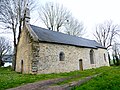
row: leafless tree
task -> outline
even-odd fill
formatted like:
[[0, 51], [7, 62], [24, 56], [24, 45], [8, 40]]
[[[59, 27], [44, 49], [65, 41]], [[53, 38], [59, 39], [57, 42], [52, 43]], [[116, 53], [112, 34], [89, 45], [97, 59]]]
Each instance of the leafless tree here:
[[78, 36], [82, 36], [85, 32], [84, 26], [82, 22], [80, 22], [76, 19], [72, 17], [68, 20], [67, 21], [65, 25], [64, 24], [65, 28], [65, 33], [71, 35]]
[[115, 65], [120, 65], [120, 44], [118, 43], [114, 43], [113, 47], [112, 45], [112, 50], [113, 62]]
[[2, 37], [0, 37], [0, 67], [1, 67], [3, 62], [2, 59], [11, 49], [11, 45], [9, 41]]
[[64, 7], [62, 6], [64, 5], [57, 4], [51, 3], [53, 2], [49, 2], [44, 5], [46, 6], [41, 6], [39, 12], [38, 10], [39, 14], [39, 15], [41, 19], [48, 29], [55, 31], [59, 31], [58, 32], [60, 31], [60, 26], [61, 28], [71, 15], [70, 11], [68, 10]]
[[111, 22], [113, 21], [107, 21], [102, 24], [99, 24], [96, 28], [96, 33], [95, 31], [94, 35], [99, 43], [103, 46], [107, 48], [108, 50], [111, 45], [112, 47], [112, 44], [116, 37], [117, 36], [119, 35], [119, 31], [120, 31], [119, 25], [116, 25]]
[[[22, 24], [25, 17], [25, 14], [24, 13], [26, 9], [26, 6], [32, 6], [32, 2], [33, 4], [32, 0], [1, 0], [0, 5], [0, 22], [2, 22], [3, 26], [4, 24], [5, 29], [12, 30], [14, 39], [14, 52], [13, 67], [15, 71], [16, 60], [17, 44], [17, 40], [18, 42], [21, 31]], [[19, 26], [19, 29], [16, 28]]]

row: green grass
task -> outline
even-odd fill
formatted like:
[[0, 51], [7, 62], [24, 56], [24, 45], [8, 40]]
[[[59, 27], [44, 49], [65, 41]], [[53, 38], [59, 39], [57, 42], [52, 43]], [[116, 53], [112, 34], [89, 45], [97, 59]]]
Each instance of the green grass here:
[[74, 76], [71, 78], [67, 80], [60, 82], [59, 82], [54, 85], [62, 85], [67, 83], [71, 83], [71, 82], [80, 80], [85, 78], [86, 77], [98, 74], [108, 71], [110, 68], [111, 67], [103, 67], [95, 69], [90, 69], [82, 71], [76, 71], [76, 73], [79, 73], [75, 75], [77, 76]]
[[86, 83], [83, 84], [83, 85], [72, 88], [72, 90], [120, 90], [120, 66], [118, 67], [110, 67], [107, 71], [103, 69], [103, 73], [99, 76], [98, 76], [91, 80]]
[[70, 76], [72, 76], [76, 74], [76, 72], [66, 73], [62, 73], [56, 74], [52, 73], [54, 74], [43, 74], [37, 75], [27, 74], [23, 74], [17, 73], [13, 71], [9, 68], [0, 68], [0, 90], [5, 90], [5, 89], [14, 87], [28, 83], [35, 82], [37, 81], [50, 79], [55, 78], [60, 78]]
[[[81, 71], [75, 71], [67, 73], [63, 73], [55, 74], [56, 73], [50, 74], [43, 74], [37, 75], [27, 74], [23, 74], [17, 73], [13, 71], [9, 68], [0, 68], [0, 90], [4, 90], [8, 88], [16, 87], [27, 83], [35, 82], [37, 81], [50, 79], [55, 78], [60, 78], [71, 77], [75, 77], [70, 79], [69, 79], [62, 82], [57, 83], [57, 85], [59, 85], [72, 82], [72, 81], [76, 81], [78, 80], [86, 77], [89, 76], [100, 73], [103, 73], [100, 77], [101, 82], [102, 81], [104, 80], [102, 79], [101, 81], [101, 77], [103, 78], [104, 74], [107, 76], [107, 74], [108, 74], [113, 71], [116, 71], [116, 73], [118, 73], [118, 76], [115, 75], [115, 77], [117, 77], [118, 79], [120, 72], [117, 72], [116, 70], [120, 70], [119, 68], [115, 67], [100, 67], [102, 68], [92, 69]], [[77, 88], [80, 88], [78, 87], [75, 88], [78, 90]]]
[[9, 68], [0, 68], [0, 90], [4, 90], [8, 88], [17, 87], [17, 86], [22, 85], [27, 83], [36, 82], [37, 81], [50, 79], [57, 78], [69, 77], [77, 75], [81, 74], [80, 73], [80, 71], [75, 71], [68, 73], [64, 73], [54, 74], [56, 73], [50, 74], [43, 74], [37, 75], [27, 74], [23, 74], [17, 73], [13, 71]]

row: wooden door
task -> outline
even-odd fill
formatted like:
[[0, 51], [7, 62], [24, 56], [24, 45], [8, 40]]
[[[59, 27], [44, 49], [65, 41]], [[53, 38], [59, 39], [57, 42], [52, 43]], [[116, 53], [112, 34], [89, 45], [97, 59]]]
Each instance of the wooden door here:
[[83, 68], [83, 63], [81, 58], [79, 61], [79, 70], [81, 70], [82, 72]]

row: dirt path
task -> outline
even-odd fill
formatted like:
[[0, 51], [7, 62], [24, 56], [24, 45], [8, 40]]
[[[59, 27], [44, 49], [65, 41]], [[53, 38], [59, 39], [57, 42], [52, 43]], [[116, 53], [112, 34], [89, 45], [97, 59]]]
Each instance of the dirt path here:
[[98, 76], [100, 74], [96, 74], [98, 75], [89, 76], [81, 80], [72, 82], [70, 84], [58, 85], [60, 86], [56, 85], [53, 85], [59, 82], [61, 82], [65, 80], [67, 80], [73, 78], [75, 77], [62, 78], [54, 79], [53, 79], [41, 81], [33, 83], [31, 83], [24, 85], [14, 88], [8, 89], [6, 90], [70, 90], [71, 88], [72, 87], [80, 85], [83, 83], [84, 83], [89, 80], [93, 78], [94, 77]]

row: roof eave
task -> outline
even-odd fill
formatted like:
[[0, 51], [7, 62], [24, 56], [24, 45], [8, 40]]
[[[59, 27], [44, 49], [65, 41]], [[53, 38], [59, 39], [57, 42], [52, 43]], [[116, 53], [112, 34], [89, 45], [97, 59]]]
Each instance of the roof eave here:
[[78, 45], [68, 44], [56, 42], [52, 42], [39, 40], [39, 43], [51, 43], [52, 45], [52, 43], [56, 44], [65, 45], [76, 46], [76, 47], [89, 48], [97, 49], [99, 48], [95, 47], [84, 46], [80, 45], [82, 46]]
[[38, 42], [39, 40], [38, 36], [37, 36], [28, 23], [27, 25], [26, 23], [26, 27], [27, 27], [30, 34], [33, 39], [33, 40]]

